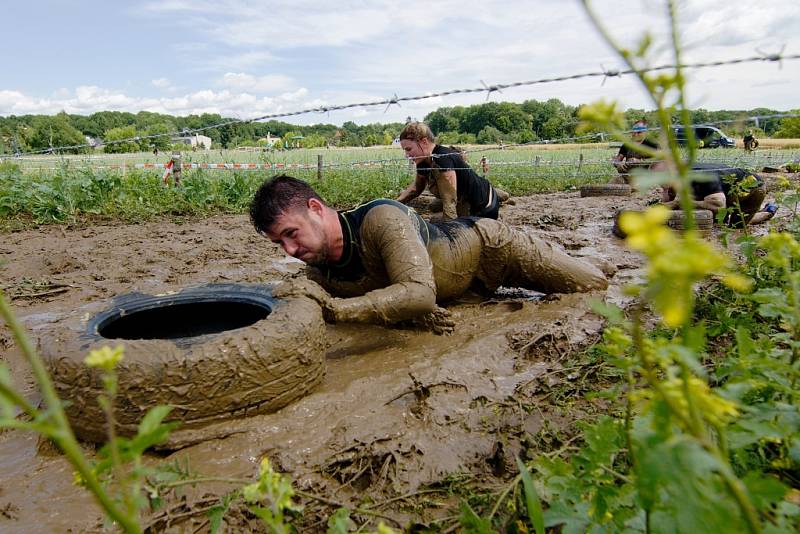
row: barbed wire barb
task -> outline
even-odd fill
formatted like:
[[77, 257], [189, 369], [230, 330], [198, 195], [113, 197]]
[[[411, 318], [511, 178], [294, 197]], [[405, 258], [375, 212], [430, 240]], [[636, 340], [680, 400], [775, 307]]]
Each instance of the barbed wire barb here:
[[398, 99], [399, 98], [396, 92], [395, 91], [393, 98], [389, 99], [387, 103], [386, 107], [384, 111], [384, 114], [388, 111], [391, 105], [395, 104], [399, 107], [402, 107], [399, 102]]
[[605, 82], [606, 82], [607, 78], [614, 77], [621, 77], [622, 75], [621, 71], [617, 69], [606, 69], [601, 63], [601, 68], [604, 74], [603, 78], [601, 82], [601, 86], [604, 86]]
[[780, 49], [779, 52], [771, 54], [763, 51], [758, 48], [755, 49], [757, 53], [758, 53], [763, 57], [765, 61], [777, 61], [779, 65], [779, 70], [783, 69], [782, 68], [782, 64], [783, 54], [787, 45], [783, 44]]
[[487, 92], [486, 99], [487, 102], [492, 92], [496, 91], [502, 93], [502, 90], [501, 90], [499, 85], [487, 85], [481, 78], [480, 82], [484, 87]]

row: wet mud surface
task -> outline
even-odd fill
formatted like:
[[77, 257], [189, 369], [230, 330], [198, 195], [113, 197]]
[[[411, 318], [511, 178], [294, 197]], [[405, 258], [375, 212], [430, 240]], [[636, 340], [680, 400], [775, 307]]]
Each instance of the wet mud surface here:
[[[590, 299], [600, 298], [625, 305], [622, 287], [642, 277], [641, 259], [610, 233], [617, 209], [641, 209], [654, 194], [625, 197], [580, 197], [578, 191], [516, 198], [514, 204], [501, 207], [501, 220], [563, 247], [570, 255], [587, 258], [610, 275], [608, 290], [584, 294], [544, 296], [528, 291], [502, 287], [490, 301], [455, 301], [448, 305], [456, 324], [453, 336], [439, 336], [413, 328], [347, 324], [327, 325], [326, 374], [320, 385], [308, 395], [276, 412], [176, 432], [171, 442], [174, 452], [150, 456], [148, 462], [187, 461], [192, 471], [209, 476], [255, 478], [261, 458], [268, 456], [277, 469], [288, 474], [296, 487], [354, 508], [365, 499], [387, 503], [379, 512], [391, 526], [431, 521], [444, 512], [435, 507], [414, 511], [397, 498], [461, 474], [499, 483], [516, 473], [514, 458], [523, 443], [533, 449], [553, 435], [570, 436], [576, 420], [603, 411], [602, 401], [584, 401], [578, 387], [562, 387], [579, 380], [565, 364], [570, 355], [598, 339], [604, 322], [588, 308]], [[55, 317], [129, 292], [160, 293], [204, 283], [265, 283], [302, 275], [303, 264], [286, 258], [279, 248], [255, 233], [245, 215], [182, 222], [162, 221], [138, 225], [52, 226], [0, 235], [0, 279], [18, 317], [39, 337]], [[72, 485], [72, 469], [58, 453], [27, 432], [7, 431], [0, 435], [0, 532], [81, 532], [99, 530], [102, 516], [88, 493]], [[0, 329], [0, 353], [11, 369], [13, 378], [31, 400], [38, 400], [33, 382], [6, 328]], [[199, 509], [233, 488], [219, 483], [186, 490], [174, 510]], [[315, 508], [321, 520], [336, 508], [307, 501], [307, 519], [299, 526], [306, 532], [324, 531], [324, 523], [313, 522]], [[203, 531], [203, 514], [186, 514], [173, 531]]]

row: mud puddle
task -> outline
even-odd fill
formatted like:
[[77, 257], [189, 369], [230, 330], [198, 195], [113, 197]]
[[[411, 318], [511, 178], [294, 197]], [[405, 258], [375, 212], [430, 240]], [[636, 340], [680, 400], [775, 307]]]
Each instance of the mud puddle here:
[[[613, 273], [607, 292], [549, 297], [503, 287], [490, 302], [456, 302], [448, 306], [456, 323], [455, 335], [442, 337], [414, 329], [356, 325], [328, 325], [327, 374], [321, 386], [299, 401], [275, 413], [219, 424], [197, 431], [176, 431], [171, 445], [180, 449], [164, 458], [154, 454], [148, 461], [187, 461], [192, 470], [208, 476], [253, 478], [265, 455], [300, 488], [354, 507], [364, 497], [383, 501], [461, 473], [501, 480], [517, 472], [512, 460], [521, 442], [553, 427], [569, 433], [575, 420], [601, 408], [579, 398], [564, 398], [560, 386], [574, 379], [563, 364], [570, 354], [597, 339], [603, 322], [589, 310], [589, 300], [599, 298], [625, 303], [620, 287], [641, 277], [641, 260], [610, 233], [616, 208], [642, 208], [651, 196], [582, 198], [575, 192], [515, 198], [516, 205], [501, 208], [501, 219], [562, 245], [571, 255], [588, 257]], [[216, 217], [185, 223], [165, 222], [71, 228], [57, 226], [0, 235], [1, 280], [18, 316], [29, 323], [113, 296], [136, 291], [152, 293], [212, 282], [263, 282], [299, 275], [303, 264], [287, 260], [277, 247], [254, 233], [245, 215]], [[99, 529], [101, 514], [86, 491], [72, 485], [72, 470], [60, 456], [27, 433], [7, 431], [0, 435], [0, 532], [81, 532]], [[0, 329], [0, 348], [15, 380], [33, 401], [37, 396], [30, 376], [6, 329]], [[232, 488], [223, 484], [188, 490], [176, 506], [196, 510]], [[398, 503], [380, 509], [391, 525], [428, 521], [446, 512], [435, 509], [410, 514]], [[203, 526], [204, 516], [187, 514], [174, 530], [190, 532]], [[301, 527], [310, 533], [321, 528], [310, 519]], [[309, 514], [320, 506], [309, 502]], [[334, 508], [321, 509], [322, 518]]]

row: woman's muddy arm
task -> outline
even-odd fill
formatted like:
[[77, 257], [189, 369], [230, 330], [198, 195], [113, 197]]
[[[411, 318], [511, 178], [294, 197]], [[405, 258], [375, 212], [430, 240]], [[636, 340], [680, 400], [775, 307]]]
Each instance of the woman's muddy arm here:
[[458, 218], [457, 207], [457, 181], [455, 171], [449, 170], [447, 171], [440, 171], [436, 173], [436, 183], [440, 198], [443, 204], [443, 216], [445, 220]]
[[415, 180], [397, 197], [397, 201], [405, 204], [417, 197], [425, 190], [426, 184], [426, 179], [421, 175], [417, 173]]

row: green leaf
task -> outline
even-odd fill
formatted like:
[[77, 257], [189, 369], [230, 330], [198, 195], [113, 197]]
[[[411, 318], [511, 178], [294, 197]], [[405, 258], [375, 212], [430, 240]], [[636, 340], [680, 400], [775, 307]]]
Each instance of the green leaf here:
[[154, 445], [164, 442], [168, 438], [169, 434], [178, 424], [178, 422], [162, 423], [163, 419], [168, 415], [172, 408], [168, 406], [159, 405], [149, 410], [139, 424], [137, 435], [131, 441], [131, 452], [135, 455], [141, 454], [146, 450]]
[[142, 435], [150, 433], [156, 430], [166, 416], [168, 415], [172, 408], [171, 406], [159, 405], [149, 410], [140, 423], [138, 429], [138, 434]]
[[756, 352], [755, 344], [748, 329], [744, 327], [738, 327], [735, 333], [737, 350], [739, 357], [743, 359]]
[[544, 523], [541, 503], [528, 470], [522, 461], [517, 456], [516, 461], [522, 478], [529, 520], [534, 527], [537, 534], [544, 534]]
[[624, 313], [621, 308], [614, 304], [608, 303], [598, 299], [591, 299], [589, 302], [590, 308], [596, 313], [606, 318], [611, 325], [617, 325], [623, 323], [625, 319]]
[[564, 502], [554, 502], [547, 511], [544, 512], [544, 520], [546, 528], [550, 528], [562, 525], [561, 531], [563, 534], [572, 533], [585, 533], [590, 524], [589, 517], [589, 507], [588, 503], [581, 502], [571, 506]]
[[495, 530], [491, 528], [491, 522], [478, 516], [465, 500], [461, 505], [461, 514], [459, 517], [460, 524], [463, 528], [462, 532], [466, 534], [496, 534]]
[[782, 500], [789, 488], [776, 479], [763, 473], [750, 471], [742, 480], [747, 489], [754, 506], [760, 511], [765, 512], [771, 509], [772, 506]]
[[327, 522], [328, 529], [327, 530], [327, 534], [346, 534], [349, 532], [352, 521], [350, 518], [350, 511], [346, 508], [343, 507], [336, 510], [334, 514], [330, 516]]

